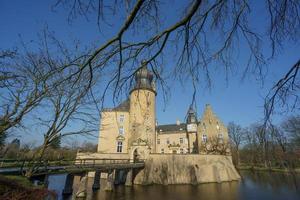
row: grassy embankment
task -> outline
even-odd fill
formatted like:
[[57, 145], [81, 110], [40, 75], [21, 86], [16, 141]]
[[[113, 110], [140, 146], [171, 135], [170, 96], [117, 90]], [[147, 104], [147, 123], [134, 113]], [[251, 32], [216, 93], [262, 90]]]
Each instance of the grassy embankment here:
[[279, 172], [292, 173], [290, 172], [295, 173], [300, 173], [300, 168], [291, 169], [285, 168], [278, 168], [274, 167], [268, 168], [260, 166], [254, 166], [244, 165], [240, 165], [242, 166], [237, 166], [235, 167], [239, 170], [245, 170], [260, 171], [264, 171]]
[[26, 199], [38, 200], [43, 199], [47, 196], [48, 196], [53, 199], [55, 199], [55, 195], [54, 193], [49, 191], [45, 188], [42, 186], [36, 186], [31, 183], [27, 178], [20, 176], [6, 176], [0, 175], [0, 199], [4, 200], [13, 199], [17, 200]]

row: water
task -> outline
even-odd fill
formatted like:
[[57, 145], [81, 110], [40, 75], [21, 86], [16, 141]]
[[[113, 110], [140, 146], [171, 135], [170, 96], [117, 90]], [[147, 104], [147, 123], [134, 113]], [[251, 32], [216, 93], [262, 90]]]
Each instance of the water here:
[[[89, 178], [88, 183], [88, 194], [87, 199], [100, 200], [193, 200], [197, 199], [202, 200], [240, 200], [238, 199], [247, 200], [300, 200], [300, 174], [293, 176], [284, 173], [266, 172], [261, 172], [241, 171], [242, 180], [238, 181], [222, 183], [213, 183], [194, 185], [174, 185], [164, 186], [160, 185], [140, 186], [136, 185], [132, 187], [127, 187], [123, 185], [116, 186], [115, 190], [112, 192], [103, 191], [103, 187], [99, 190], [93, 193], [91, 190], [91, 186], [93, 182], [92, 178]], [[48, 188], [57, 191], [58, 194], [61, 194], [63, 187], [65, 175], [54, 175], [49, 178], [49, 183]], [[78, 182], [78, 177], [74, 179], [75, 190]], [[63, 199], [60, 195], [58, 199]]]

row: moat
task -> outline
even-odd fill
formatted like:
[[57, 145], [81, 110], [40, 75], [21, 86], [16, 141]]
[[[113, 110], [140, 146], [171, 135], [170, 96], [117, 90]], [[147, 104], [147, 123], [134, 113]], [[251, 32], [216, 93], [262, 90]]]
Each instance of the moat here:
[[[193, 200], [197, 199], [214, 200], [236, 200], [240, 199], [247, 200], [265, 200], [269, 199], [276, 200], [292, 200], [300, 199], [300, 174], [294, 176], [283, 173], [271, 172], [262, 172], [240, 171], [242, 177], [242, 181], [237, 181], [221, 183], [213, 183], [194, 185], [170, 185], [166, 186], [162, 185], [155, 185], [143, 186], [135, 185], [132, 187], [128, 187], [121, 185], [116, 186], [113, 192], [104, 191], [103, 187], [99, 190], [93, 193], [91, 187], [93, 179], [89, 177], [88, 184], [88, 190], [87, 199], [102, 200], [180, 200]], [[49, 183], [48, 188], [55, 191], [59, 194], [58, 199], [64, 199], [61, 195], [63, 188], [65, 177], [65, 175], [54, 175], [49, 177]], [[66, 199], [72, 199], [71, 197]]]

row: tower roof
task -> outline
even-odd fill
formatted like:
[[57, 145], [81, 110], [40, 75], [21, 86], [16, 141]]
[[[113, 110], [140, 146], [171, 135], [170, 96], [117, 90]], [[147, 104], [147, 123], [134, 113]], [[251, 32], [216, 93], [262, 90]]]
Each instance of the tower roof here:
[[135, 85], [132, 90], [132, 91], [138, 89], [149, 89], [155, 92], [153, 76], [152, 72], [148, 70], [146, 63], [146, 62], [143, 61], [141, 64], [142, 65], [138, 71], [136, 72], [135, 77]]
[[187, 113], [187, 121], [188, 125], [190, 123], [197, 123], [197, 118], [196, 113], [191, 104], [190, 106]]

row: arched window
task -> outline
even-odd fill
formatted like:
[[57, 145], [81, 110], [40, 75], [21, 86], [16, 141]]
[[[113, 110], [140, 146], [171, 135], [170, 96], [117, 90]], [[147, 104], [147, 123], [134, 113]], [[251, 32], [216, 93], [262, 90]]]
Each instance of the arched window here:
[[117, 144], [117, 152], [119, 153], [123, 152], [122, 151], [123, 142], [122, 141], [118, 141]]

